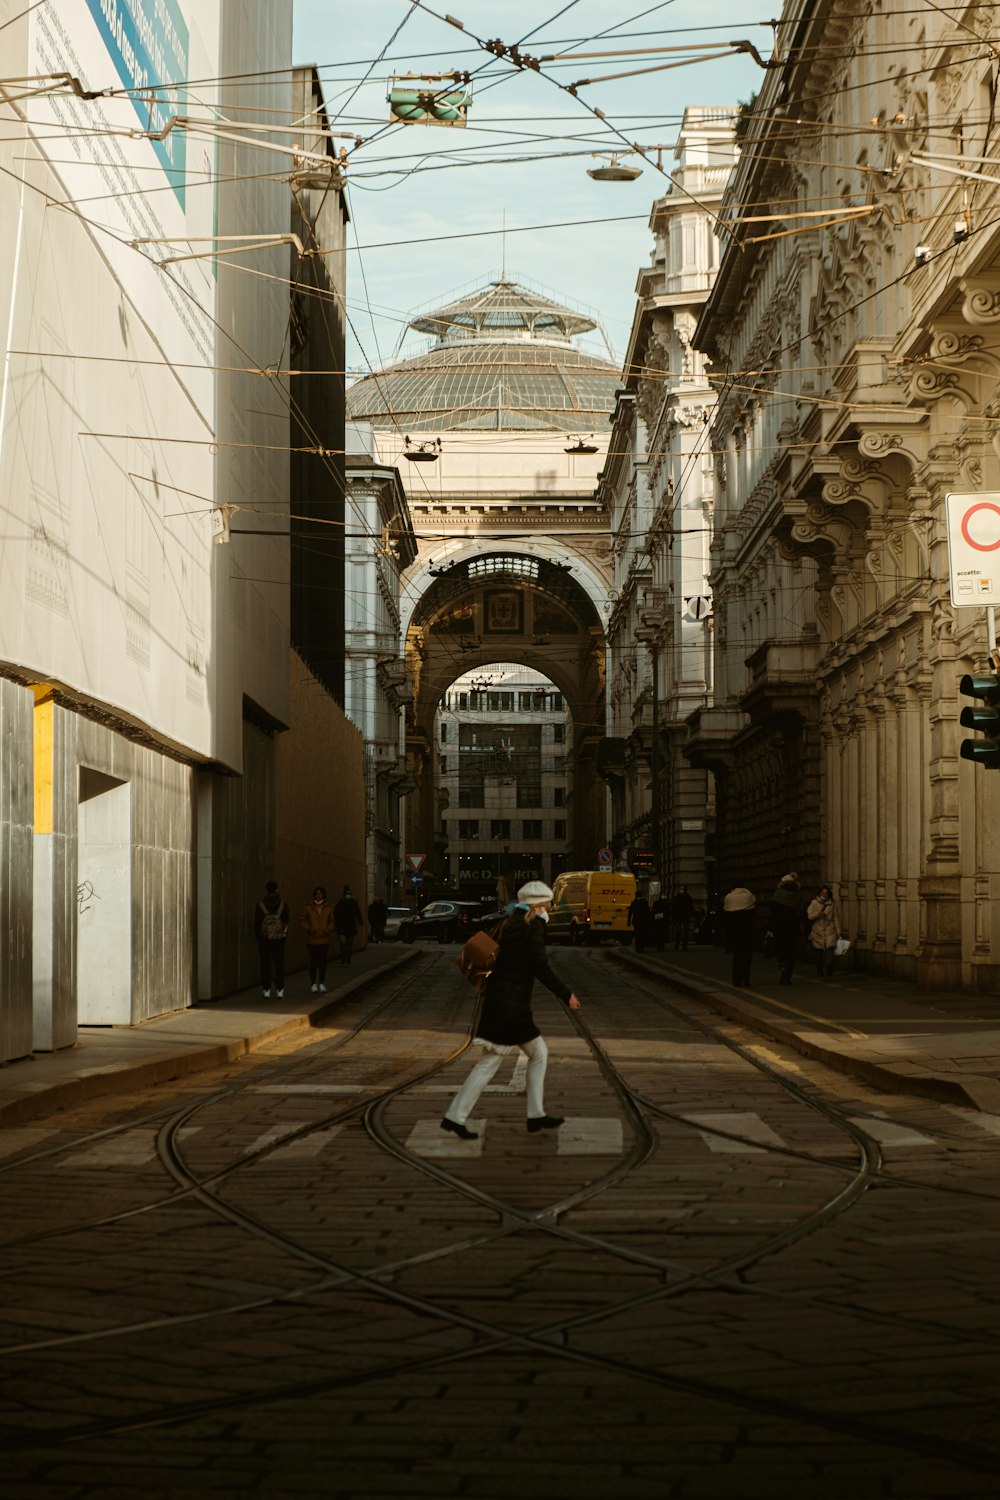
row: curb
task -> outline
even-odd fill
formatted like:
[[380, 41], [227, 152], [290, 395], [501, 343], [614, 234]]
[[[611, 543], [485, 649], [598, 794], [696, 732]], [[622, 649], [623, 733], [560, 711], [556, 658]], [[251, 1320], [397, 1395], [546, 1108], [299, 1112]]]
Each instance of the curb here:
[[957, 1078], [919, 1070], [916, 1064], [895, 1065], [845, 1053], [804, 1036], [793, 1028], [691, 977], [687, 971], [655, 967], [627, 950], [618, 949], [617, 960], [647, 975], [669, 981], [673, 987], [721, 1014], [834, 1070], [858, 1078], [887, 1092], [912, 1095], [988, 1113], [1000, 1111], [1000, 1082], [992, 1076], [969, 1074], [960, 1082]]
[[[50, 1086], [39, 1087], [38, 1092], [0, 1105], [0, 1127], [24, 1124], [86, 1101], [174, 1081], [227, 1064], [275, 1042], [307, 1031], [322, 1023], [335, 1007], [413, 961], [421, 952], [415, 948], [403, 951], [384, 964], [366, 971], [304, 1014], [300, 1014], [258, 1032], [182, 1052], [170, 1052], [168, 1040], [163, 1054], [135, 1064], [125, 1063], [90, 1069]], [[190, 1008], [182, 1014], [210, 1009], [208, 1003]]]

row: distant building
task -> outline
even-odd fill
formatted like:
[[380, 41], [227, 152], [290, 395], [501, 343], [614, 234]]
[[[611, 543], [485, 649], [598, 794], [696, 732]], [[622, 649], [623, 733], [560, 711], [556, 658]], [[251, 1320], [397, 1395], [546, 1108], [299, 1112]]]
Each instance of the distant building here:
[[480, 671], [461, 674], [445, 695], [434, 721], [442, 827], [447, 843], [447, 877], [460, 893], [474, 897], [510, 899], [519, 885], [530, 879], [550, 880], [568, 865], [572, 843], [572, 718], [562, 693], [540, 673], [513, 663], [496, 663]]
[[595, 771], [595, 747], [605, 732], [605, 648], [602, 622], [610, 588], [607, 514], [593, 490], [605, 458], [620, 372], [608, 349], [586, 349], [578, 341], [599, 329], [597, 318], [532, 287], [524, 278], [502, 274], [412, 318], [410, 328], [431, 338], [430, 346], [354, 383], [347, 392], [351, 416], [372, 424], [383, 462], [398, 466], [406, 489], [419, 551], [404, 580], [403, 623], [413, 701], [408, 710], [407, 757], [415, 788], [407, 803], [408, 849], [427, 853], [427, 877], [444, 878], [446, 858], [439, 803], [442, 786], [433, 726], [438, 704], [460, 674], [500, 660], [520, 663], [550, 679], [573, 707], [570, 753], [576, 768], [573, 834], [579, 859], [591, 863], [607, 834], [608, 791]]

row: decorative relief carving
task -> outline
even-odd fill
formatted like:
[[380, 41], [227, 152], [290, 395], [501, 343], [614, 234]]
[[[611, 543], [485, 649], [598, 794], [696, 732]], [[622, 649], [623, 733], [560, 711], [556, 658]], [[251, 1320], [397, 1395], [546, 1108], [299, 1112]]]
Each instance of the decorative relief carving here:
[[995, 279], [985, 280], [974, 278], [963, 278], [958, 285], [965, 296], [962, 306], [962, 316], [969, 323], [980, 326], [989, 326], [1000, 321], [1000, 290], [996, 290]]
[[955, 612], [949, 600], [942, 597], [936, 597], [931, 604], [931, 622], [932, 634], [939, 639], [955, 639], [956, 623]]

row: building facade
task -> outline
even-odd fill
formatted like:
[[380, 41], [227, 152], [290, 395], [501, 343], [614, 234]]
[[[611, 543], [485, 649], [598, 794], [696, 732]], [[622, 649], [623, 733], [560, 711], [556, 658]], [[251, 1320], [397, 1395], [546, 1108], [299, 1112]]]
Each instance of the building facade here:
[[766, 892], [791, 868], [809, 885], [830, 882], [861, 963], [932, 986], [995, 988], [1000, 980], [1000, 861], [991, 835], [998, 816], [998, 779], [960, 757], [959, 677], [988, 659], [983, 611], [952, 606], [949, 590], [945, 495], [996, 492], [1000, 252], [996, 164], [1000, 159], [991, 101], [997, 6], [972, 6], [959, 18], [939, 9], [892, 14], [835, 0], [795, 0], [784, 7], [775, 50], [785, 63], [770, 70], [740, 125], [744, 148], [719, 211], [727, 232], [721, 267], [693, 339], [712, 362], [719, 395], [709, 431], [715, 478], [711, 581], [714, 609], [714, 696], [690, 717], [688, 755], [715, 776], [719, 872]]
[[445, 873], [451, 887], [471, 898], [511, 900], [519, 885], [536, 878], [550, 882], [568, 865], [572, 848], [572, 718], [562, 693], [544, 675], [513, 663], [496, 663], [458, 677], [443, 699], [433, 722], [443, 826], [447, 841]]
[[401, 574], [416, 560], [417, 546], [398, 469], [380, 462], [370, 425], [350, 422], [347, 427], [347, 526], [345, 586], [345, 712], [363, 736], [365, 761], [365, 826], [368, 899], [379, 897], [389, 905], [401, 900], [401, 800], [413, 786], [406, 769], [405, 708], [414, 695], [407, 679], [401, 627]]
[[576, 775], [573, 829], [576, 860], [591, 865], [607, 835], [607, 791], [596, 770], [596, 747], [606, 732], [604, 611], [610, 584], [607, 515], [593, 490], [608, 446], [608, 423], [621, 373], [608, 356], [580, 347], [578, 340], [597, 329], [597, 319], [534, 288], [523, 279], [502, 275], [412, 319], [411, 330], [431, 337], [431, 345], [350, 386], [347, 405], [354, 419], [372, 424], [383, 462], [401, 469], [419, 552], [404, 577], [402, 620], [413, 703], [407, 709], [407, 757], [414, 788], [407, 800], [407, 851], [427, 854], [426, 874], [440, 882], [449, 874], [433, 718], [457, 677], [499, 661], [516, 662], [548, 677], [572, 708]]
[[[352, 733], [338, 706], [317, 714], [315, 694], [329, 691], [290, 644], [289, 450], [292, 397], [287, 373], [289, 186], [251, 128], [262, 117], [292, 119], [290, 10], [254, 0], [238, 8], [211, 0], [135, 0], [118, 27], [101, 4], [25, 8], [0, 30], [0, 78], [29, 80], [28, 88], [0, 86], [6, 126], [0, 154], [0, 321], [6, 333], [0, 377], [0, 595], [0, 899], [11, 916], [0, 933], [0, 1059], [74, 1044], [79, 1024], [129, 1024], [249, 985], [258, 972], [250, 918], [265, 878], [278, 871], [293, 903], [305, 882], [336, 879], [335, 857], [350, 860], [350, 826], [319, 797], [305, 843], [278, 825], [290, 799], [325, 771], [315, 725], [344, 730], [343, 774], [354, 765]], [[227, 132], [218, 111], [175, 100], [169, 79], [237, 79], [226, 91]], [[163, 102], [132, 101], [136, 67], [163, 81]], [[283, 850], [308, 847], [311, 868], [285, 868]], [[51, 203], [83, 203], [78, 212], [49, 212]], [[66, 78], [32, 93], [31, 78]], [[362, 788], [361, 740], [357, 739], [356, 786]]]
[[609, 736], [600, 748], [600, 767], [612, 791], [612, 841], [616, 852], [670, 891], [684, 883], [699, 899], [715, 899], [713, 787], [706, 770], [685, 758], [688, 716], [708, 700], [712, 684], [710, 559], [714, 473], [704, 436], [716, 398], [704, 355], [693, 346], [693, 334], [718, 267], [720, 253], [716, 217], [735, 156], [733, 108], [686, 108], [676, 148], [672, 191], [655, 203], [649, 220], [655, 243], [651, 264], [639, 272], [635, 316], [613, 422], [610, 452], [596, 493], [610, 520], [614, 584], [607, 623], [609, 662]]

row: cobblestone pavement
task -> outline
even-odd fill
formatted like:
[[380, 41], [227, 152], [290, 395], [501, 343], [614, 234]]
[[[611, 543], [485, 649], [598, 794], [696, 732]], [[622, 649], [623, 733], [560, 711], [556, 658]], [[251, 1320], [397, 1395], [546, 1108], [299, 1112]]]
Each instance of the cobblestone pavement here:
[[460, 1049], [474, 1017], [471, 995], [442, 949], [338, 1008], [318, 1032], [285, 1039], [218, 1070], [0, 1133], [2, 1429], [5, 1500], [136, 1496], [519, 1497], [523, 1500], [827, 1500], [996, 1495], [1000, 1462], [996, 1418], [1000, 1330], [993, 1266], [1000, 1229], [1000, 1117], [874, 1090], [760, 1037], [596, 953], [557, 952], [553, 960], [585, 1001], [582, 1030], [544, 993], [535, 1008], [551, 1052], [546, 1107], [568, 1118], [562, 1132], [525, 1132], [523, 1066], [512, 1055], [475, 1111], [481, 1137], [465, 1144], [439, 1131], [442, 1110], [473, 1059]]

